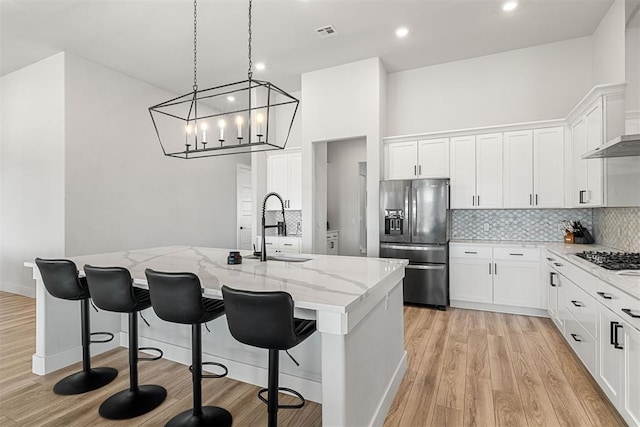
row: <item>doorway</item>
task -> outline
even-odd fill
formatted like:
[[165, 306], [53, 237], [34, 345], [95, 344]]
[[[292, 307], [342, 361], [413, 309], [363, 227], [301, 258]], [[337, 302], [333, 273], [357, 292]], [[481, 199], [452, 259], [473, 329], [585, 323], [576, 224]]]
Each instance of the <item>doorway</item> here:
[[239, 164], [237, 166], [237, 249], [242, 250], [246, 250], [251, 249], [252, 238], [253, 210], [252, 185], [252, 171], [251, 166]]

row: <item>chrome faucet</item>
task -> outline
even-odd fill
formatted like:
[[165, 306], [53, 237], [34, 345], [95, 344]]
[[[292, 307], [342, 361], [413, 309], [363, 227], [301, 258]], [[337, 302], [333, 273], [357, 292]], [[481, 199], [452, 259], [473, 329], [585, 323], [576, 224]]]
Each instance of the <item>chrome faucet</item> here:
[[279, 225], [266, 225], [266, 220], [265, 216], [266, 210], [266, 204], [269, 197], [273, 196], [277, 197], [280, 201], [282, 209], [283, 223], [284, 223], [283, 230], [283, 235], [287, 236], [286, 227], [284, 202], [282, 198], [278, 193], [274, 192], [269, 192], [265, 197], [263, 201], [262, 212], [262, 243], [260, 257], [260, 261], [267, 261], [266, 246], [266, 237], [265, 232], [266, 228], [275, 228]]

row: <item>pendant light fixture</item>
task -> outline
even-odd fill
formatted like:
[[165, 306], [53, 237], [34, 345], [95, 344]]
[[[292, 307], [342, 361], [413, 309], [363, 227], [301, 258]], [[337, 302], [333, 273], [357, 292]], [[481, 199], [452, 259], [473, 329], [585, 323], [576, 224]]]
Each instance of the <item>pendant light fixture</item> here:
[[[197, 72], [197, 0], [193, 1], [194, 12], [194, 50], [193, 91], [148, 108], [164, 155], [187, 159], [274, 150], [285, 148], [298, 107], [299, 100], [267, 81], [253, 79], [252, 66], [252, 0], [249, 0], [248, 27], [248, 61], [247, 80], [222, 85], [203, 90], [198, 89]], [[284, 130], [282, 135], [276, 135], [275, 126], [276, 120], [287, 125], [278, 128]]]

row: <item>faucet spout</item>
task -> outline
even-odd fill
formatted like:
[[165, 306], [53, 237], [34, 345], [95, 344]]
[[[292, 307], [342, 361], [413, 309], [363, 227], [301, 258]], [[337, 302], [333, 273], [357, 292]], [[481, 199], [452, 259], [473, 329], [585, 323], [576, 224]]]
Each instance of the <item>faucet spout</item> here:
[[[271, 196], [275, 196], [280, 200], [282, 212], [283, 220], [284, 222], [285, 214], [285, 206], [284, 202], [282, 198], [278, 193], [274, 192], [270, 192], [264, 197], [262, 209], [262, 219], [261, 223], [262, 227], [262, 239], [261, 252], [260, 257], [261, 261], [267, 261], [266, 246], [266, 236], [265, 234], [266, 228], [273, 228], [278, 226], [276, 225], [266, 225], [266, 207], [267, 201]], [[286, 221], [284, 227], [283, 233], [286, 237]]]

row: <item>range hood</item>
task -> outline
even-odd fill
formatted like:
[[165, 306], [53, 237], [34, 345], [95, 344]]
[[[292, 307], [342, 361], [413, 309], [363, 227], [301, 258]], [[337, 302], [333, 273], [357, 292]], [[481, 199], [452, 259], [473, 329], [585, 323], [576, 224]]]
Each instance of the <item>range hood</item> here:
[[632, 134], [630, 135], [624, 135], [616, 138], [597, 148], [586, 153], [581, 156], [582, 159], [594, 159], [620, 157], [640, 156], [640, 134]]

